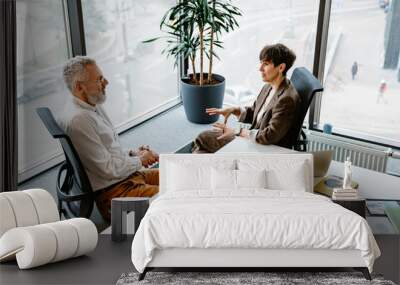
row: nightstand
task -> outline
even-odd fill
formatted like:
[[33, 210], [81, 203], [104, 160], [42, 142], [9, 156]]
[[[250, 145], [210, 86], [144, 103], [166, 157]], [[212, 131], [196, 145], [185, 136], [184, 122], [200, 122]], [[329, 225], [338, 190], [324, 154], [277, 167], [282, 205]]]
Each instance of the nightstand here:
[[333, 202], [338, 204], [345, 208], [354, 212], [358, 214], [362, 217], [365, 218], [366, 216], [366, 203], [365, 199], [348, 200], [332, 199]]
[[137, 231], [138, 227], [148, 208], [150, 199], [149, 197], [118, 197], [112, 199], [111, 204], [111, 236], [113, 241], [122, 241], [126, 239], [126, 222], [127, 213], [131, 211], [135, 212], [135, 232]]

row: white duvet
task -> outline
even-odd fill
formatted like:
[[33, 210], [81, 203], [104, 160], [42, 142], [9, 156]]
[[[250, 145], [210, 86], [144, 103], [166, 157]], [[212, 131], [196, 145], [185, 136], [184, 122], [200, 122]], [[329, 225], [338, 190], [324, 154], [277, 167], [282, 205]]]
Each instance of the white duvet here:
[[285, 191], [251, 190], [226, 193], [219, 196], [202, 194], [190, 191], [167, 193], [154, 200], [141, 223], [134, 238], [132, 246], [132, 261], [136, 269], [141, 273], [152, 258], [155, 249], [175, 248], [272, 248], [277, 249], [284, 248], [297, 249], [359, 249], [367, 267], [372, 271], [374, 260], [380, 255], [380, 251], [366, 221], [358, 215], [334, 203], [325, 197], [305, 192]]

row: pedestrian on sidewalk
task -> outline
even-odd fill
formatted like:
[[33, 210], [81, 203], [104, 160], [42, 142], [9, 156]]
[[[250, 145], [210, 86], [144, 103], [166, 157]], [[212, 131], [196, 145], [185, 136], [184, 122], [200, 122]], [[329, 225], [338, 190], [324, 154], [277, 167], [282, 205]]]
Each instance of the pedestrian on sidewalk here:
[[351, 68], [352, 80], [354, 80], [357, 74], [358, 70], [358, 65], [357, 61], [354, 61], [354, 62]]
[[378, 95], [377, 99], [377, 103], [378, 105], [380, 101], [383, 101], [384, 104], [387, 104], [387, 100], [384, 97], [384, 95], [387, 89], [387, 84], [385, 80], [383, 78], [380, 83]]

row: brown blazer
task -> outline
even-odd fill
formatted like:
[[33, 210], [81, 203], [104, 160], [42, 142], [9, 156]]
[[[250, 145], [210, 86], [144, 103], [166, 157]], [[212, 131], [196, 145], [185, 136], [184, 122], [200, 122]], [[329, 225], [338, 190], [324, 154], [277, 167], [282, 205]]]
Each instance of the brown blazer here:
[[272, 86], [269, 84], [264, 85], [254, 104], [250, 107], [245, 107], [245, 111], [240, 116], [238, 121], [251, 124], [251, 129], [259, 129], [259, 130], [256, 136], [256, 142], [267, 145], [268, 144], [273, 144], [284, 147], [291, 147], [291, 137], [299, 135], [293, 133], [299, 131], [294, 129], [294, 123], [299, 119], [299, 115], [301, 99], [299, 95], [289, 79], [285, 78], [282, 82], [274, 97], [270, 102], [265, 112], [259, 122], [256, 122], [256, 118], [271, 90]]

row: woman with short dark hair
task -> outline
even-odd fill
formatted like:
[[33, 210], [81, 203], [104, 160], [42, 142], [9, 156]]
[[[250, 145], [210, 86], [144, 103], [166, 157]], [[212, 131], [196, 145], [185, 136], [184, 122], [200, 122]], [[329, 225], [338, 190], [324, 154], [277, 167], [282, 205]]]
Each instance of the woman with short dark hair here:
[[[222, 109], [212, 108], [206, 109], [206, 112], [211, 115], [219, 114], [224, 116], [224, 123], [214, 123], [215, 129], [203, 132], [195, 139], [194, 146], [192, 150], [195, 153], [211, 153], [215, 152], [234, 139], [235, 135], [243, 137], [264, 145], [273, 144], [284, 147], [291, 148], [291, 143], [292, 133], [296, 131], [294, 123], [298, 120], [299, 115], [300, 97], [296, 90], [288, 78], [286, 78], [287, 71], [291, 68], [296, 58], [295, 53], [284, 45], [279, 43], [272, 45], [267, 45], [261, 51], [259, 56], [260, 60], [260, 66], [259, 70], [261, 74], [262, 80], [266, 83], [252, 106], [246, 107], [231, 107]], [[226, 125], [228, 117], [232, 114], [238, 118], [239, 122], [251, 124], [250, 129], [240, 129], [234, 130]]]

